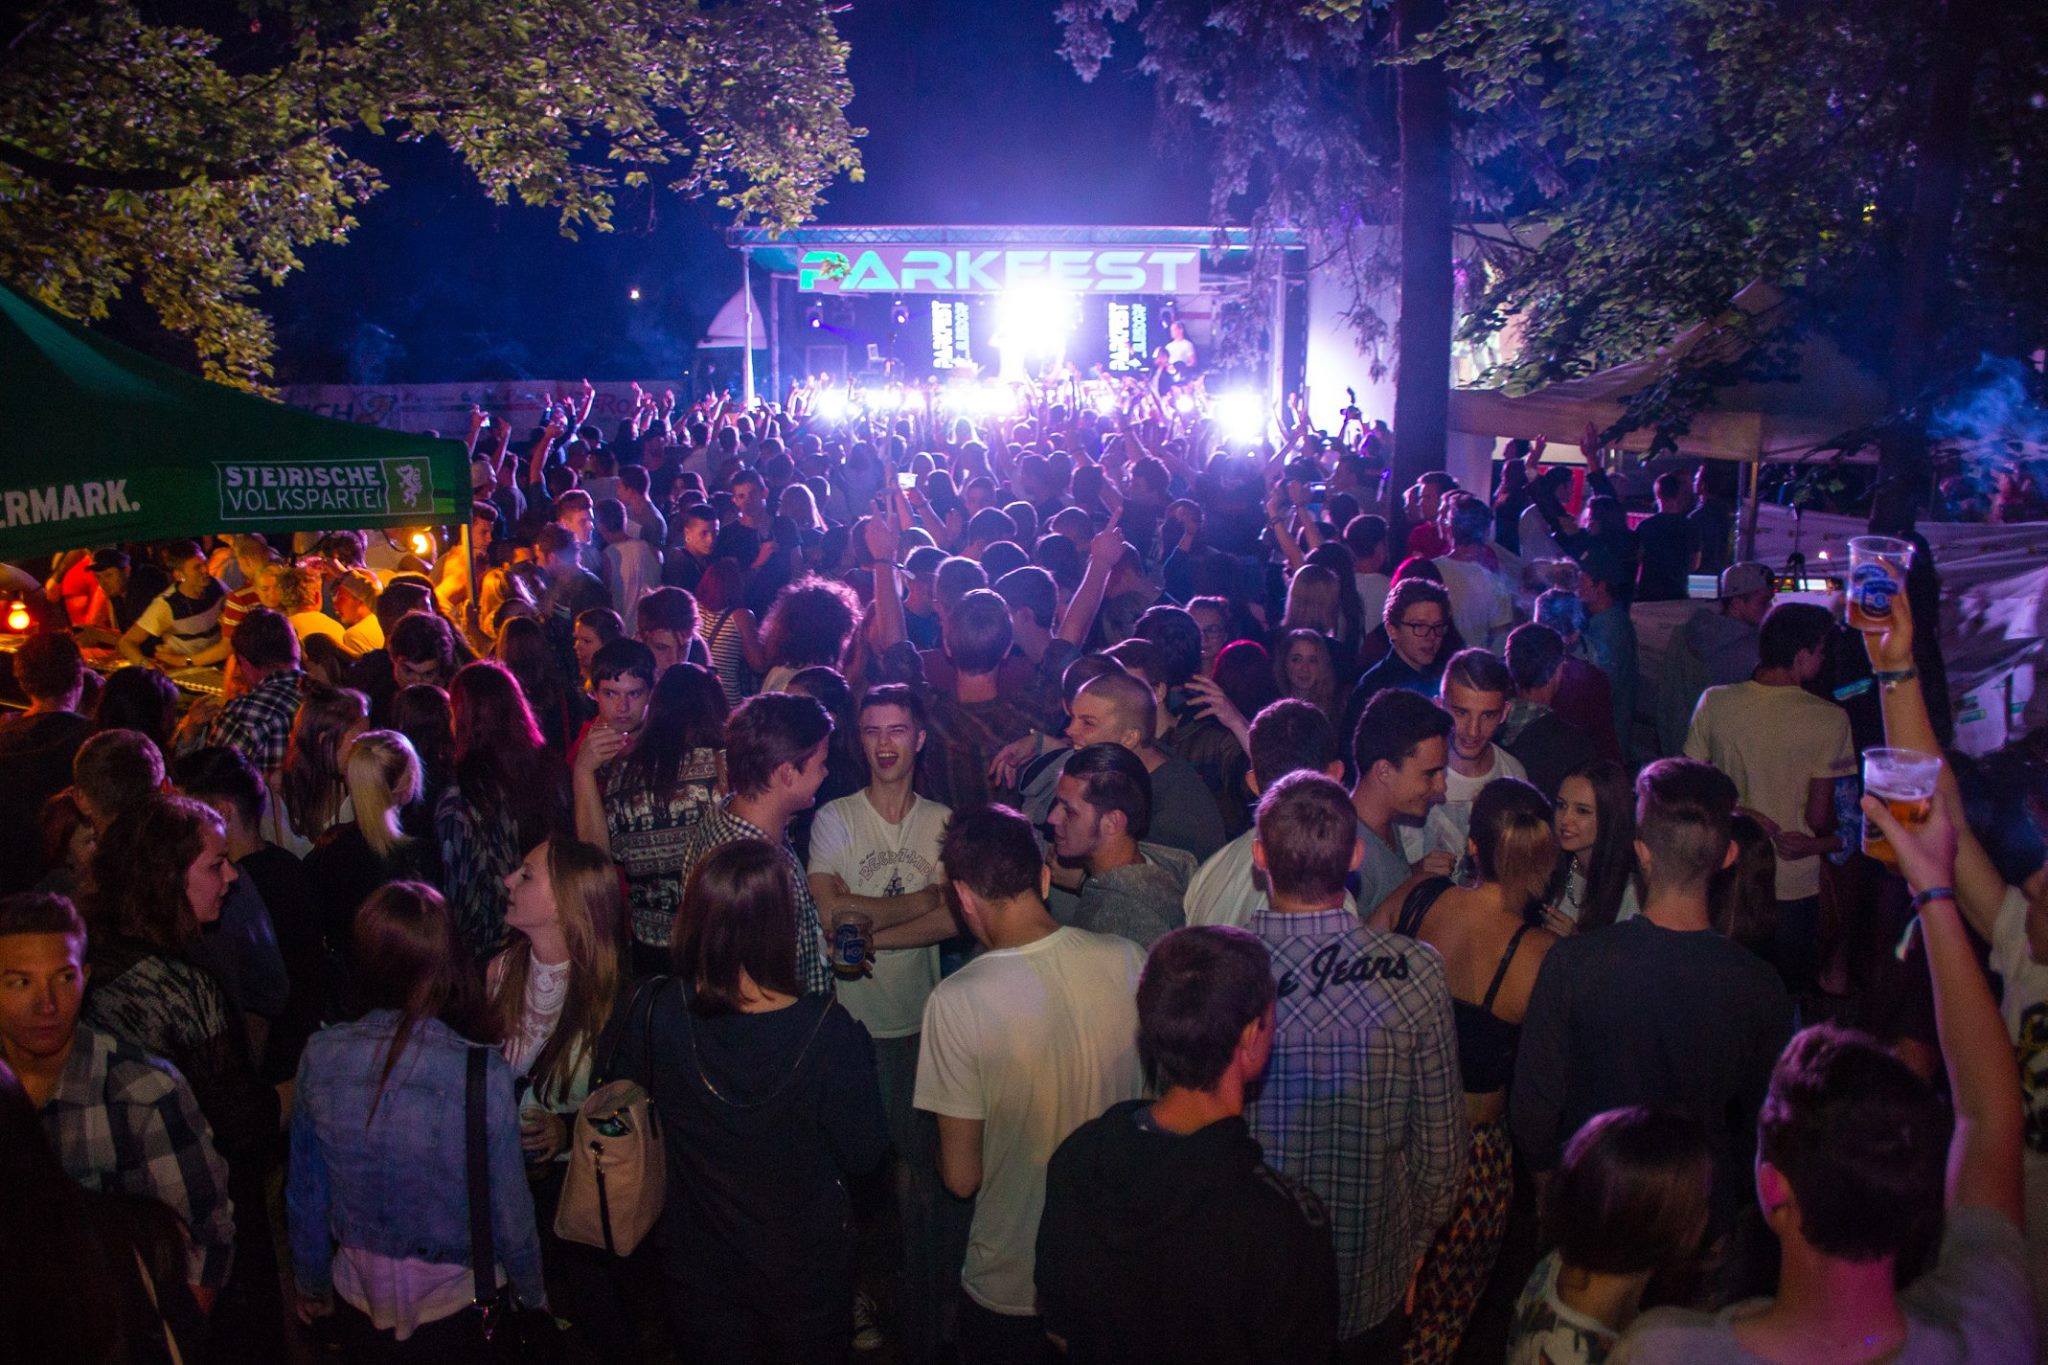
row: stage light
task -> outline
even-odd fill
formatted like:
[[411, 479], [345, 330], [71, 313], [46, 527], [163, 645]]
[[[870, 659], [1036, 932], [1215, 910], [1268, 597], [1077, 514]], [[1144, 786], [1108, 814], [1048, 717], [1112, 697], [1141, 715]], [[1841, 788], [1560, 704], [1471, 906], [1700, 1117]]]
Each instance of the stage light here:
[[641, 292], [638, 286], [629, 287], [628, 295], [630, 301], [638, 301], [641, 297]]
[[845, 417], [849, 408], [849, 399], [846, 391], [835, 388], [824, 388], [817, 393], [814, 404], [814, 410], [822, 418], [835, 421]]
[[893, 411], [901, 407], [905, 398], [900, 390], [893, 388], [884, 388], [866, 392], [867, 407], [875, 411]]
[[892, 325], [898, 327], [907, 326], [909, 319], [909, 310], [906, 304], [900, 297], [893, 301], [890, 316]]
[[1248, 391], [1233, 391], [1219, 396], [1212, 405], [1212, 412], [1219, 428], [1228, 440], [1249, 443], [1259, 439], [1265, 427], [1265, 416], [1263, 402], [1259, 395]]
[[1106, 417], [1114, 417], [1122, 407], [1120, 397], [1113, 389], [1105, 388], [1098, 392], [1094, 399], [1094, 407], [1099, 414]]
[[1076, 308], [1074, 296], [1047, 283], [1035, 282], [1012, 287], [1001, 295], [998, 306], [999, 348], [1025, 355], [1056, 355], [1062, 353], [1074, 325]]
[[431, 558], [436, 551], [436, 547], [433, 537], [428, 532], [414, 532], [409, 539], [409, 545], [412, 553], [422, 558]]
[[1187, 414], [1193, 412], [1195, 407], [1194, 400], [1184, 392], [1174, 396], [1173, 405], [1176, 411], [1182, 414]]
[[824, 307], [822, 302], [814, 300], [806, 306], [805, 313], [806, 325], [812, 329], [821, 329], [824, 324]]
[[986, 406], [989, 413], [997, 415], [1008, 415], [1014, 413], [1019, 405], [1017, 392], [1007, 384], [997, 384], [986, 390]]

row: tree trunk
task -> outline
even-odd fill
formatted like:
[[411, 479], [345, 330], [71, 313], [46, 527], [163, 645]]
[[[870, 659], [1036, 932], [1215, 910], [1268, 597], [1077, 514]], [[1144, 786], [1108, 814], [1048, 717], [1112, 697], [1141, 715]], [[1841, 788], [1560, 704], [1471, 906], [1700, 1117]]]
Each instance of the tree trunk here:
[[1895, 416], [1911, 413], [1911, 420], [1895, 421], [1879, 443], [1880, 475], [1924, 487], [1928, 478], [1928, 443], [1923, 414], [1916, 410], [1924, 388], [1934, 374], [1947, 280], [1949, 250], [1968, 156], [1969, 122], [1975, 81], [1990, 34], [1991, 0], [1936, 0], [1940, 11], [1923, 124], [1917, 142], [1912, 201], [1900, 278], [1899, 301], [1887, 373], [1888, 401]]
[[[1448, 82], [1440, 62], [1400, 66], [1397, 91], [1400, 155], [1400, 281], [1394, 422], [1393, 489], [1398, 493], [1423, 472], [1445, 468], [1453, 313], [1452, 194]], [[1443, 21], [1444, 0], [1395, 0], [1396, 38], [1404, 49]]]

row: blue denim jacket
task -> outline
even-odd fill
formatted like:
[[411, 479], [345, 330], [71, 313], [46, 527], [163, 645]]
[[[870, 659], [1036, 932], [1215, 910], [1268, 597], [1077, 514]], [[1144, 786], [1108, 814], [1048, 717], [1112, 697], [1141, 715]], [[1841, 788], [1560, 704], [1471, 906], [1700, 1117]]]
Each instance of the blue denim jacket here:
[[[438, 1020], [416, 1028], [384, 1087], [374, 1118], [366, 1120], [397, 1014], [379, 1009], [354, 1022], [321, 1030], [308, 1041], [299, 1069], [290, 1132], [290, 1166], [286, 1192], [291, 1245], [298, 1285], [311, 1293], [329, 1290], [336, 1243], [395, 1258], [465, 1265], [470, 1261], [464, 1115], [466, 1056], [472, 1045]], [[512, 1076], [502, 1056], [493, 1049], [487, 1062], [486, 1107], [493, 1236], [497, 1258], [524, 1304], [545, 1304], [535, 1215], [518, 1139]]]

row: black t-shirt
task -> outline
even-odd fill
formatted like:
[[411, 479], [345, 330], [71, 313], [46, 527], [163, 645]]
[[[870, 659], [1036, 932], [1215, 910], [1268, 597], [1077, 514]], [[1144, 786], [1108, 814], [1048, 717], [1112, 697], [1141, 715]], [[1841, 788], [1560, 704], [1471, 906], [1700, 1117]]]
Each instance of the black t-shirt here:
[[1527, 1009], [1512, 1090], [1510, 1119], [1517, 1150], [1539, 1173], [1556, 1167], [1564, 1144], [1588, 1118], [1612, 1108], [1668, 1104], [1705, 1124], [1715, 1165], [1713, 1204], [1716, 1229], [1725, 1229], [1750, 1198], [1756, 1119], [1777, 1057], [1792, 1033], [1793, 1005], [1775, 969], [1713, 930], [1677, 932], [1640, 916], [1558, 942], [1543, 962]]
[[1676, 514], [1660, 512], [1644, 520], [1636, 529], [1640, 556], [1635, 600], [1644, 601], [1682, 600], [1687, 594], [1687, 581], [1698, 546], [1696, 529], [1687, 518]]

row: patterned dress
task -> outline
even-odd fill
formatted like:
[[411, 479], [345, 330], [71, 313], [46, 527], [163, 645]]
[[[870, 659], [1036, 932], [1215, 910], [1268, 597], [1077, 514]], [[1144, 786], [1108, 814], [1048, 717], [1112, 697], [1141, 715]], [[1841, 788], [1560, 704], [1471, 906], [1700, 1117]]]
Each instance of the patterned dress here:
[[669, 945], [674, 917], [681, 903], [681, 871], [690, 836], [715, 803], [720, 758], [716, 749], [702, 748], [686, 753], [670, 784], [658, 790], [636, 780], [628, 764], [615, 760], [599, 772], [609, 844], [613, 857], [625, 870], [629, 916], [635, 942], [663, 950]]

